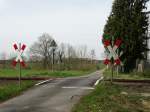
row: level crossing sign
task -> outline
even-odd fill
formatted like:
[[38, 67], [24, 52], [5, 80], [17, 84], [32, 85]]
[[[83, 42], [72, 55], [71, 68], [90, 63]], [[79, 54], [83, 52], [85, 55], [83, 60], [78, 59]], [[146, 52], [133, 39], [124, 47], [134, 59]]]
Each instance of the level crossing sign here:
[[23, 67], [25, 67], [25, 63], [22, 57], [22, 55], [26, 47], [26, 45], [24, 43], [21, 47], [21, 42], [18, 47], [17, 44], [14, 44], [13, 46], [17, 54], [16, 60], [15, 58], [13, 61], [13, 66], [17, 66], [16, 65], [19, 61], [20, 63]]
[[122, 56], [122, 51], [120, 56], [117, 52], [117, 49], [121, 46], [122, 42], [122, 40], [121, 39], [117, 39], [114, 43], [113, 46], [111, 40], [104, 40], [104, 42], [103, 42], [106, 49], [107, 47], [107, 52], [106, 56], [107, 54], [105, 61], [104, 59], [104, 64], [108, 65], [109, 63], [110, 65], [111, 61], [112, 57], [114, 61], [114, 65], [121, 65], [122, 63], [120, 59], [121, 54]]

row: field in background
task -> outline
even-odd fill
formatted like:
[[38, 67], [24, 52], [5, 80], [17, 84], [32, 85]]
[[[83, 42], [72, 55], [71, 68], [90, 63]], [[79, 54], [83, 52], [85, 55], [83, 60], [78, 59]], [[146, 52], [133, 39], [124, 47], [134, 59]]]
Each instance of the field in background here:
[[[85, 75], [90, 73], [91, 72], [95, 71], [104, 67], [101, 62], [97, 63], [98, 62], [93, 62], [93, 63], [85, 61], [81, 63], [82, 62], [78, 62], [74, 61], [71, 63], [66, 63], [68, 62], [61, 64], [54, 64], [53, 66], [49, 66], [49, 68], [45, 69], [42, 67], [42, 63], [40, 62], [29, 62], [25, 64], [27, 64], [26, 68], [22, 68], [22, 77], [61, 77], [76, 76]], [[14, 68], [11, 64], [11, 61], [6, 61], [5, 63], [3, 62], [0, 67], [0, 77], [15, 77], [19, 76], [19, 68], [18, 66]]]
[[[83, 71], [58, 71], [42, 70], [30, 70], [24, 69], [26, 70], [22, 70], [22, 77], [68, 77], [77, 76], [86, 75], [94, 71], [95, 70]], [[0, 71], [0, 77], [18, 77], [19, 75], [19, 70], [11, 69], [3, 69], [1, 70]]]

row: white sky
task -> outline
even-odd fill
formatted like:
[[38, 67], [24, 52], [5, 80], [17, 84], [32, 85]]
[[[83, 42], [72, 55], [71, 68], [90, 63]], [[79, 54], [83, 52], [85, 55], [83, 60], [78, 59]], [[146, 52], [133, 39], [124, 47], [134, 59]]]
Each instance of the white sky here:
[[73, 45], [87, 45], [89, 49], [95, 49], [96, 51], [97, 59], [101, 59], [101, 53], [103, 53], [103, 46], [101, 42], [101, 36], [103, 32], [103, 28], [106, 22], [106, 20], [111, 10], [112, 0], [0, 0], [0, 52], [4, 52], [8, 53], [13, 51], [12, 45], [16, 42], [20, 42], [24, 43], [29, 47], [35, 41], [36, 41], [39, 36], [44, 32], [46, 32], [50, 34], [54, 39], [60, 43], [62, 42], [69, 43]]

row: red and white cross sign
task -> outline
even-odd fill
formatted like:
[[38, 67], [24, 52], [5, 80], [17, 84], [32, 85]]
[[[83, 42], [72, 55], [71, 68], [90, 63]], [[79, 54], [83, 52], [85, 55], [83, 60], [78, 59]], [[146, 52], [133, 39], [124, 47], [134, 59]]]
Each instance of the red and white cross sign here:
[[120, 59], [119, 60], [119, 56], [116, 51], [120, 46], [122, 42], [122, 40], [121, 39], [117, 39], [113, 47], [111, 45], [111, 41], [109, 40], [105, 40], [104, 42], [105, 48], [106, 46], [109, 52], [107, 55], [106, 60], [105, 58], [104, 64], [108, 65], [111, 61], [111, 58], [115, 59], [114, 60], [114, 64], [116, 65], [120, 65], [122, 63]]
[[20, 43], [18, 48], [17, 44], [14, 44], [13, 46], [16, 52], [17, 52], [17, 56], [15, 60], [13, 60], [13, 64], [12, 62], [13, 66], [16, 66], [17, 62], [21, 62], [19, 63], [24, 67], [25, 67], [25, 63], [23, 59], [22, 60], [22, 55], [26, 47], [27, 46], [23, 44], [22, 47]]

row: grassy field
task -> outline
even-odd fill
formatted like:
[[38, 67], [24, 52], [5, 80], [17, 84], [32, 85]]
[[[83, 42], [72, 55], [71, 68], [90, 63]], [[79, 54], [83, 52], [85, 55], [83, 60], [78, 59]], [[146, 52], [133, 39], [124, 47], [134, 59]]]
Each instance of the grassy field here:
[[21, 89], [19, 86], [17, 81], [11, 81], [7, 82], [5, 81], [1, 81], [0, 84], [0, 102], [4, 101], [10, 98], [20, 94], [21, 92], [34, 85], [36, 83], [32, 81], [22, 81], [21, 85]]
[[[75, 112], [150, 112], [150, 88], [148, 85], [147, 87], [141, 86], [140, 87], [136, 86], [123, 86], [115, 84], [117, 85], [112, 85], [108, 83], [102, 83], [102, 84], [97, 86], [97, 87], [93, 92], [86, 96], [82, 98], [78, 104], [76, 104], [72, 111]], [[146, 95], [144, 95], [145, 92]], [[143, 93], [143, 96], [142, 94]]]
[[[140, 80], [145, 79], [150, 79], [150, 70], [145, 70], [144, 73], [136, 73], [132, 72], [128, 74], [124, 73], [119, 73], [118, 76], [116, 72], [114, 72], [114, 78], [123, 79], [140, 79], [138, 80], [142, 79]], [[103, 74], [104, 74], [105, 79], [109, 79], [111, 76], [111, 70], [105, 70]]]
[[[95, 70], [85, 71], [58, 71], [42, 70], [32, 70], [24, 69], [26, 70], [22, 70], [22, 77], [65, 77], [78, 76], [85, 75], [90, 73], [94, 71]], [[14, 69], [1, 69], [0, 72], [0, 77], [17, 77], [19, 75], [19, 71]]]
[[[69, 77], [85, 75], [95, 71], [99, 69], [101, 69], [105, 67], [104, 64], [101, 63], [97, 64], [86, 64], [80, 65], [82, 64], [78, 63], [74, 65], [64, 65], [66, 66], [72, 67], [70, 69], [64, 69], [62, 70], [57, 68], [62, 68], [57, 65], [59, 67], [54, 67], [54, 71], [51, 70], [51, 68], [46, 70], [41, 66], [41, 63], [37, 63], [31, 64], [31, 62], [28, 66], [28, 67], [22, 69], [22, 77]], [[7, 66], [4, 68], [0, 68], [0, 77], [18, 77], [19, 73], [19, 66], [17, 66], [14, 68], [8, 66], [8, 63]], [[76, 66], [74, 67], [71, 66]], [[63, 64], [62, 66], [64, 66]]]

